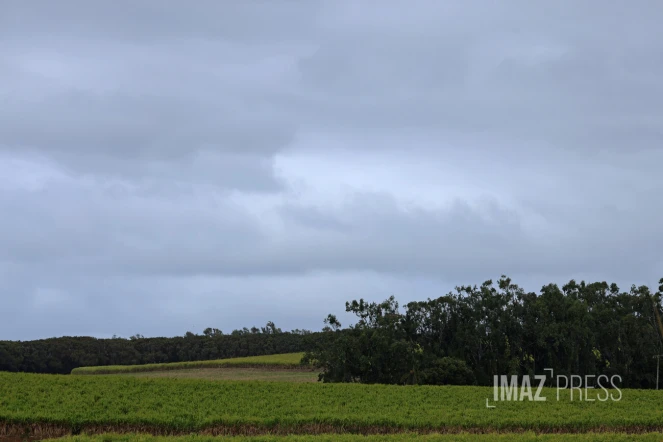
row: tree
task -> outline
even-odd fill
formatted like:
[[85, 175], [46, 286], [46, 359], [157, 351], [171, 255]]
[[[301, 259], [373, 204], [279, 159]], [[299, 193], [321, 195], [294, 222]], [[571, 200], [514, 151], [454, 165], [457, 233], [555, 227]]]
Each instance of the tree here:
[[208, 327], [203, 331], [203, 335], [206, 336], [210, 337], [219, 336], [223, 335], [223, 333], [220, 329]]
[[324, 321], [326, 334], [331, 340], [323, 341], [306, 353], [306, 359], [315, 362], [322, 371], [320, 378], [323, 382], [404, 383], [476, 383], [480, 385], [492, 385], [493, 375], [525, 375], [546, 374], [544, 370], [550, 368], [557, 374], [622, 376], [624, 388], [651, 388], [655, 383], [655, 361], [649, 355], [657, 354], [663, 333], [658, 333], [663, 287], [663, 278], [655, 295], [645, 286], [632, 286], [630, 292], [621, 292], [616, 284], [572, 280], [562, 286], [551, 284], [543, 286], [539, 294], [527, 293], [503, 274], [495, 284], [489, 279], [479, 286], [461, 286], [440, 298], [408, 303], [402, 313], [394, 296], [380, 303], [369, 303], [362, 299], [346, 302], [346, 311], [356, 314], [357, 322], [343, 330], [332, 313]]
[[271, 334], [282, 333], [281, 329], [276, 327], [273, 321], [268, 321], [266, 325], [266, 326], [261, 328], [261, 332], [265, 334]]
[[323, 331], [336, 331], [340, 329], [341, 328], [341, 324], [337, 319], [335, 315], [331, 314], [329, 314], [327, 318], [323, 321], [326, 326], [323, 329]]

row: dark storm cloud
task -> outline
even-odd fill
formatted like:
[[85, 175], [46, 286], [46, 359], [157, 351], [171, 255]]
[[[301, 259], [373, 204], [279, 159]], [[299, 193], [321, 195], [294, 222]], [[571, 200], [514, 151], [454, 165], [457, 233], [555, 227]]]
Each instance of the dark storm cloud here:
[[0, 292], [8, 319], [0, 324], [0, 338], [24, 338], [68, 334], [180, 334], [213, 326], [229, 330], [273, 320], [282, 328], [316, 328], [327, 313], [342, 311], [343, 301], [354, 298], [382, 299], [392, 293], [409, 300], [441, 295], [457, 284], [478, 283], [505, 273], [535, 291], [544, 283], [586, 278], [653, 285], [663, 273], [659, 166], [663, 160], [663, 37], [660, 25], [663, 10], [658, 2], [558, 2], [541, 5], [521, 0], [506, 3], [417, 1], [405, 8], [401, 2], [371, 2], [199, 1], [186, 5], [143, 0], [106, 3], [79, 1], [44, 2], [4, 1], [0, 6]]

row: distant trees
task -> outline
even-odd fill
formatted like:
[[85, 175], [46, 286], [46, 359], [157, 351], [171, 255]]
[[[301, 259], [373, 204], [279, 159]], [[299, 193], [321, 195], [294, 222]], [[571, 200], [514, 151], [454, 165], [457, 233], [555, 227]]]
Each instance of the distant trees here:
[[207, 327], [203, 332], [203, 335], [206, 336], [211, 337], [223, 335], [223, 332], [220, 330], [216, 328]]
[[340, 329], [342, 325], [341, 324], [337, 319], [335, 315], [331, 314], [329, 314], [327, 318], [323, 321], [325, 325], [323, 328], [323, 331], [336, 331]]
[[661, 339], [656, 314], [661, 308], [663, 278], [658, 293], [653, 293], [645, 286], [632, 286], [629, 292], [621, 292], [616, 285], [603, 282], [590, 283], [571, 281], [560, 288], [554, 284], [543, 286], [539, 295], [526, 292], [504, 275], [495, 284], [489, 280], [478, 286], [463, 286], [448, 294], [435, 299], [409, 303], [402, 312], [393, 296], [380, 303], [367, 303], [363, 299], [346, 303], [346, 311], [354, 314], [358, 319], [357, 323], [341, 331], [340, 324], [333, 314], [324, 319], [326, 333], [337, 338], [307, 352], [306, 359], [317, 363], [322, 370], [321, 380], [325, 382], [350, 382], [408, 384], [469, 384], [492, 385], [492, 376], [496, 374], [544, 374], [544, 368], [552, 368], [555, 374], [570, 375], [621, 375], [624, 387], [651, 388], [655, 383], [656, 366], [652, 355], [660, 353]]
[[[241, 329], [232, 330], [231, 335], [235, 336], [239, 336], [251, 334], [276, 334], [283, 333], [283, 331], [275, 326], [274, 322], [268, 321], [264, 327], [259, 328], [254, 326], [249, 329], [245, 327]], [[297, 330], [297, 332], [303, 332], [298, 330]], [[305, 334], [304, 332], [300, 334]]]
[[201, 336], [188, 331], [185, 336], [166, 338], [147, 338], [137, 334], [128, 339], [115, 336], [111, 339], [98, 339], [90, 337], [65, 337], [31, 341], [0, 341], [0, 371], [13, 371], [67, 374], [74, 368], [82, 366], [142, 364], [203, 360], [284, 353], [301, 352], [314, 346], [318, 340], [330, 339], [329, 335], [319, 332], [315, 333], [305, 330], [298, 330], [291, 332], [284, 332], [270, 321], [264, 328], [253, 327], [256, 332], [224, 334], [219, 329], [211, 328], [205, 329]]
[[281, 329], [276, 327], [274, 323], [272, 321], [268, 321], [266, 325], [266, 326], [261, 328], [261, 332], [265, 334], [273, 334], [282, 333]]

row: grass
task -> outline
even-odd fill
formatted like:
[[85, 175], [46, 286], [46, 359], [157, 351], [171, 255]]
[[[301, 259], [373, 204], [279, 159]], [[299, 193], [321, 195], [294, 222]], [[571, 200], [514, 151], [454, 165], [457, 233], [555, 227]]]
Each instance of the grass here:
[[152, 377], [157, 378], [200, 379], [217, 381], [222, 380], [257, 381], [306, 382], [318, 382], [318, 373], [314, 371], [305, 371], [288, 369], [260, 368], [245, 368], [225, 367], [223, 368], [205, 368], [173, 370], [127, 373], [119, 373], [118, 376]]
[[[447, 435], [439, 434], [423, 435], [411, 434], [362, 436], [358, 435], [337, 435], [293, 436], [264, 436], [230, 437], [221, 439], [230, 442], [399, 442], [408, 441], [431, 442], [474, 442], [505, 442], [509, 441], [524, 442], [564, 442], [568, 441], [585, 442], [593, 441], [600, 442], [623, 442], [628, 441], [655, 442], [663, 440], [663, 433], [652, 433], [637, 435], [632, 435], [621, 433], [583, 434], [536, 434], [532, 432], [518, 434], [459, 434]], [[219, 442], [219, 437], [193, 435], [178, 437], [158, 437], [134, 434], [122, 435], [105, 434], [94, 436], [72, 436], [57, 440], [64, 442]]]
[[[131, 376], [77, 376], [0, 373], [0, 436], [19, 433], [26, 430], [38, 435], [62, 435], [72, 432], [102, 433], [107, 432], [143, 432], [165, 435], [197, 433], [211, 435], [304, 434], [345, 433], [374, 434], [412, 432], [510, 432], [573, 433], [594, 431], [643, 433], [663, 429], [663, 392], [652, 390], [623, 390], [621, 401], [589, 402], [569, 399], [567, 389], [556, 401], [556, 389], [543, 389], [547, 402], [501, 402], [493, 409], [486, 408], [486, 398], [492, 398], [493, 388], [449, 386], [409, 386], [231, 381], [215, 382], [193, 379], [139, 378]], [[602, 390], [589, 390], [591, 395], [602, 394]]]
[[283, 354], [236, 358], [201, 361], [194, 361], [171, 363], [145, 364], [141, 365], [125, 365], [105, 366], [83, 367], [76, 368], [72, 370], [71, 374], [81, 375], [84, 374], [101, 374], [132, 373], [154, 371], [163, 371], [202, 368], [245, 367], [263, 368], [270, 367], [282, 369], [288, 369], [303, 368], [300, 362], [304, 353], [291, 353]]

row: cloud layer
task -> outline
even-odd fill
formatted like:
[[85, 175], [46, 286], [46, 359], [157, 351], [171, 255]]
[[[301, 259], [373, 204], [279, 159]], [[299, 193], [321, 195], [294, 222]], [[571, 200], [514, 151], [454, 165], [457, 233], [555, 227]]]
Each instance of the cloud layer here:
[[452, 2], [420, 1], [405, 10], [400, 2], [382, 2], [380, 9], [368, 2], [198, 2], [184, 8], [152, 1], [99, 4], [73, 0], [37, 7], [13, 0], [0, 5], [0, 291], [5, 319], [0, 324], [0, 339], [27, 339], [64, 335], [177, 335], [211, 326], [227, 330], [274, 321], [280, 328], [319, 328], [326, 313], [341, 313], [346, 299], [381, 300], [394, 293], [402, 301], [442, 295], [458, 284], [478, 283], [505, 273], [531, 291], [545, 283], [587, 278], [654, 286], [663, 273], [662, 196], [663, 80], [661, 9], [657, 2], [640, 2], [637, 8], [616, 2], [555, 2], [544, 9], [523, 0], [495, 6], [478, 1]]

